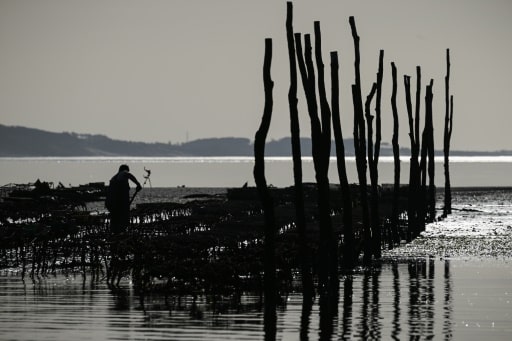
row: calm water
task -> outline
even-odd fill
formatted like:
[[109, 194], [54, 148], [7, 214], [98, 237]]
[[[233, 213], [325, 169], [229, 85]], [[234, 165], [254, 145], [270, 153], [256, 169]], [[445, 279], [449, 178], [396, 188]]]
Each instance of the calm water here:
[[[479, 190], [454, 192], [454, 213], [447, 220], [429, 225], [426, 232], [411, 244], [386, 253], [384, 263], [369, 269], [357, 269], [351, 276], [341, 277], [338, 298], [332, 298], [325, 306], [318, 297], [309, 310], [303, 308], [301, 296], [294, 292], [284, 298], [278, 309], [277, 336], [278, 340], [317, 339], [335, 340], [350, 339], [401, 340], [405, 339], [512, 340], [512, 190]], [[0, 273], [0, 340], [264, 340], [263, 310], [261, 297], [246, 292], [239, 297], [219, 297], [199, 296], [195, 301], [190, 297], [148, 297], [143, 304], [135, 294], [128, 278], [122, 280], [122, 290], [112, 292], [103, 281], [91, 282], [90, 276], [84, 278], [80, 274], [22, 280], [16, 270]], [[120, 163], [128, 162], [136, 176], [143, 180], [144, 167], [152, 170], [152, 187], [175, 187], [181, 185], [193, 187], [223, 187], [238, 186], [247, 181], [252, 184], [252, 158], [162, 159], [45, 159], [0, 159], [0, 183], [28, 183], [38, 179], [75, 185], [95, 181], [107, 181]], [[452, 182], [454, 186], [510, 186], [512, 158], [473, 159], [453, 159], [452, 164]], [[274, 158], [267, 163], [268, 180], [278, 187], [291, 184], [291, 159]], [[152, 196], [151, 201], [184, 194], [194, 189], [170, 188], [169, 192], [145, 191], [140, 196]], [[380, 163], [381, 182], [391, 182], [393, 165], [390, 159]], [[304, 181], [314, 181], [312, 161], [306, 158]], [[356, 182], [354, 161], [348, 161], [351, 182]], [[438, 185], [443, 185], [442, 166], [442, 162], [437, 163]], [[403, 159], [403, 183], [406, 179], [408, 163]], [[337, 179], [333, 165], [330, 179]]]
[[[397, 339], [512, 340], [512, 190], [480, 190], [454, 192], [454, 213], [447, 220], [429, 225], [423, 235], [410, 244], [386, 253], [383, 263], [369, 269], [358, 268], [352, 275], [340, 277], [339, 297], [332, 298], [324, 305], [318, 297], [309, 310], [303, 308], [301, 296], [296, 292], [284, 297], [278, 309], [277, 328], [277, 340], [297, 340], [301, 337], [312, 340], [366, 339], [385, 340]], [[122, 290], [110, 291], [104, 281], [91, 282], [90, 276], [72, 275], [22, 280], [16, 271], [4, 271], [0, 276], [0, 340], [261, 340], [265, 339], [261, 297], [246, 292], [239, 297], [222, 297], [200, 296], [194, 301], [191, 297], [171, 297], [166, 301], [164, 297], [154, 295], [141, 302], [135, 294], [128, 278], [122, 281]], [[169, 197], [174, 195], [186, 189], [169, 189]]]
[[[301, 334], [315, 341], [321, 335], [328, 339], [372, 339], [379, 340], [420, 338], [425, 339], [482, 340], [509, 340], [512, 336], [512, 264], [510, 260], [441, 260], [432, 258], [413, 261], [388, 263], [368, 271], [361, 270], [341, 280], [338, 300], [328, 302], [336, 307], [331, 315], [316, 300], [308, 313], [303, 313], [302, 298], [297, 294], [289, 295], [278, 309], [277, 340], [297, 340]], [[5, 340], [264, 340], [262, 305], [259, 297], [247, 294], [238, 299], [226, 298], [199, 297], [195, 302], [188, 296], [180, 300], [173, 298], [166, 304], [163, 297], [150, 297], [143, 306], [133, 293], [128, 282], [123, 283], [125, 290], [112, 293], [104, 283], [92, 284], [80, 276], [39, 279], [22, 282], [18, 276], [2, 275], [0, 279], [0, 339]]]
[[[121, 163], [128, 163], [134, 175], [141, 179], [145, 174], [144, 167], [151, 170], [151, 179], [153, 187], [174, 187], [184, 185], [188, 187], [239, 187], [246, 182], [254, 186], [252, 173], [254, 162], [252, 157], [166, 158], [95, 158], [0, 158], [0, 185], [11, 183], [29, 183], [39, 179], [57, 183], [61, 182], [65, 185], [76, 185], [100, 181], [107, 182]], [[451, 169], [452, 187], [470, 186], [512, 186], [510, 175], [512, 171], [512, 157], [451, 157]], [[290, 186], [293, 182], [292, 160], [288, 157], [273, 157], [266, 160], [266, 174], [268, 183], [279, 187]], [[393, 183], [393, 159], [389, 157], [381, 157], [379, 164], [379, 183]], [[303, 160], [304, 182], [315, 182], [312, 158], [305, 158]], [[443, 158], [436, 158], [436, 186], [444, 186]], [[347, 158], [347, 171], [350, 182], [357, 182], [357, 172], [354, 158]], [[401, 164], [401, 183], [408, 183], [409, 158], [403, 157]], [[333, 182], [339, 182], [337, 172], [335, 159], [331, 159], [329, 178]]]

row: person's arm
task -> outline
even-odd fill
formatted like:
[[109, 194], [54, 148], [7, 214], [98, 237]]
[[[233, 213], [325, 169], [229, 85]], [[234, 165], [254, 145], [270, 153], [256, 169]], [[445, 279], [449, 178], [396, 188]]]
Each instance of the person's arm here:
[[128, 177], [135, 185], [136, 183], [136, 190], [137, 192], [141, 190], [142, 188], [141, 184], [139, 182], [136, 178], [135, 176], [130, 173], [128, 173]]

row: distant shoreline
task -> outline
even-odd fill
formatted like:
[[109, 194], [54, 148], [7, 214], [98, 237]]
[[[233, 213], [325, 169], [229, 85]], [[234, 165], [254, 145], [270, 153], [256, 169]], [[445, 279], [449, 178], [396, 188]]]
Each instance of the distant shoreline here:
[[[132, 141], [115, 140], [103, 135], [68, 133], [55, 133], [31, 128], [0, 125], [0, 157], [105, 157], [109, 158], [150, 157], [251, 157], [255, 154], [252, 139], [241, 137], [204, 138], [180, 143], [163, 143], [159, 142], [151, 143]], [[290, 136], [279, 139], [266, 141], [265, 155], [269, 157], [292, 157]], [[512, 150], [478, 151], [468, 151], [451, 149], [450, 156], [469, 157], [476, 156], [483, 157], [506, 156], [512, 157]], [[305, 137], [300, 139], [302, 155], [304, 157], [311, 157], [312, 143], [311, 138]], [[345, 156], [355, 156], [353, 138], [344, 138]], [[392, 144], [382, 141], [380, 151], [381, 156], [393, 156]], [[400, 149], [400, 155], [410, 155], [410, 149], [403, 145]], [[434, 152], [437, 157], [443, 156], [443, 151], [439, 150]], [[331, 156], [335, 156], [335, 148], [331, 148]]]
[[[101, 155], [97, 156], [84, 156], [77, 155], [73, 156], [0, 156], [0, 160], [25, 160], [29, 161], [38, 160], [53, 160], [76, 161], [92, 161], [115, 160], [119, 161], [126, 160], [130, 161], [161, 160], [182, 160], [187, 161], [200, 160], [221, 161], [223, 162], [232, 160], [233, 161], [241, 160], [246, 161], [251, 161], [255, 158], [251, 155], [221, 155], [215, 156], [211, 155], [207, 156], [147, 156], [133, 155], [105, 156]], [[495, 162], [512, 163], [512, 155], [497, 155], [451, 155], [449, 159], [453, 163], [462, 162]], [[273, 161], [277, 161], [281, 160], [286, 161], [292, 160], [292, 156], [279, 156], [269, 155], [264, 158]], [[394, 157], [389, 155], [381, 155], [379, 161], [387, 162], [394, 161]], [[400, 155], [400, 162], [408, 162], [411, 155]], [[444, 156], [436, 155], [435, 162], [444, 162]], [[307, 155], [302, 155], [303, 161], [311, 161], [313, 156]], [[344, 158], [349, 161], [355, 161], [355, 156], [348, 155]], [[331, 156], [331, 161], [336, 159], [336, 156]]]

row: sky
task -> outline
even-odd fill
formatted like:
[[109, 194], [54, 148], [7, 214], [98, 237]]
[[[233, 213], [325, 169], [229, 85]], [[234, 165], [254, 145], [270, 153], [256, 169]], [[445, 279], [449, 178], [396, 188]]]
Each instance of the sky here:
[[[290, 135], [287, 95], [289, 84], [289, 69], [285, 31], [286, 1], [268, 0], [251, 1], [243, 0], [0, 0], [0, 124], [31, 127], [51, 131], [106, 135], [112, 138], [133, 141], [178, 143], [201, 138], [236, 136], [253, 139], [261, 119], [264, 103], [262, 72], [265, 38], [273, 38], [272, 78], [274, 82], [274, 107], [269, 139], [278, 139]], [[434, 79], [434, 124], [436, 149], [442, 149], [445, 107], [444, 78], [446, 71], [446, 48], [451, 50], [451, 92], [454, 97], [454, 127], [451, 149], [466, 150], [491, 150], [512, 149], [511, 129], [512, 59], [512, 0], [386, 0], [317, 0], [294, 0], [294, 31], [313, 34], [313, 21], [320, 21], [322, 30], [322, 46], [327, 76], [329, 72], [329, 51], [338, 51], [340, 58], [341, 118], [344, 137], [351, 137], [353, 115], [350, 87], [354, 80], [354, 50], [348, 17], [354, 16], [360, 38], [363, 97], [367, 94], [376, 78], [379, 50], [384, 49], [384, 71], [382, 109], [382, 139], [390, 143], [392, 134], [391, 91], [391, 61], [398, 67], [398, 107], [400, 118], [400, 145], [409, 147], [408, 127], [403, 82], [403, 74], [413, 76], [411, 84], [415, 84], [416, 65], [422, 68], [422, 112], [424, 108], [425, 85]], [[309, 137], [310, 133], [303, 89], [299, 86], [298, 94], [302, 136]]]

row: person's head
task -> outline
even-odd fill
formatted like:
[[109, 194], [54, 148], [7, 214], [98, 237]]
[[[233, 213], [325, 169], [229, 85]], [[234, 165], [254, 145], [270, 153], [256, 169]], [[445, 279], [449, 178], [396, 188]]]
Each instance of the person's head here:
[[124, 171], [129, 172], [129, 168], [128, 165], [124, 164], [119, 167], [119, 172], [120, 172]]

